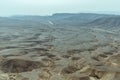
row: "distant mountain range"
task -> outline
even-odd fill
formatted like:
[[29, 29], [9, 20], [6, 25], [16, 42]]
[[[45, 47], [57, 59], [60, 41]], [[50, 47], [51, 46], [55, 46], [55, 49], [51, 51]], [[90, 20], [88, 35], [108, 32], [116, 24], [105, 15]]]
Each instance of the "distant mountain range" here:
[[18, 27], [23, 26], [39, 26], [37, 27], [42, 26], [57, 26], [55, 27], [60, 26], [75, 26], [79, 27], [83, 26], [94, 27], [120, 27], [120, 15], [115, 15], [101, 14], [85, 13], [74, 14], [70, 13], [57, 13], [55, 14], [51, 15], [53, 16], [20, 16], [4, 17], [0, 17], [0, 27], [8, 26], [12, 27], [10, 26], [17, 26], [15, 27], [20, 26]]

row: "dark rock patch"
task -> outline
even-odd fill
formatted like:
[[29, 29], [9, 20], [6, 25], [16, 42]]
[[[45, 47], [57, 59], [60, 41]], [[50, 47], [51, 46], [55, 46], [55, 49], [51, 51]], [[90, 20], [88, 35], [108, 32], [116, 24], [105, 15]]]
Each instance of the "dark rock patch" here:
[[76, 67], [72, 66], [68, 66], [68, 67], [63, 68], [61, 72], [63, 74], [71, 74], [77, 71], [78, 69]]
[[17, 59], [9, 59], [11, 60], [7, 60], [3, 62], [2, 62], [1, 66], [1, 70], [6, 73], [7, 72], [18, 73], [22, 72], [31, 71], [34, 69], [41, 68], [39, 67], [44, 67], [44, 64], [42, 62], [34, 61], [27, 60]]

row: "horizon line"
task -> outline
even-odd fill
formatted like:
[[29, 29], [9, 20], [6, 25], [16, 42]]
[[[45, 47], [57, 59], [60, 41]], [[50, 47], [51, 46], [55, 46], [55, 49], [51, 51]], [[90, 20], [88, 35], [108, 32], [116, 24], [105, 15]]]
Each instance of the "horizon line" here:
[[37, 15], [39, 14], [17, 14], [9, 15], [1, 16], [0, 14], [0, 17], [9, 17], [22, 16], [42, 16], [40, 17], [44, 16], [42, 17], [47, 16], [52, 16], [56, 14], [97, 14], [110, 15], [120, 15], [120, 12], [114, 13], [110, 13], [109, 11], [107, 12], [61, 12], [49, 14], [41, 15], [43, 14]]

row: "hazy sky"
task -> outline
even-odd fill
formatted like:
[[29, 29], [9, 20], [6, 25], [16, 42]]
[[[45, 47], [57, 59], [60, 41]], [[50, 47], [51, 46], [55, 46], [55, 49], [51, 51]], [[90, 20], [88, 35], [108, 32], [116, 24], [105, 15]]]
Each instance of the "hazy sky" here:
[[120, 0], [0, 0], [0, 16], [18, 15], [46, 15], [54, 13], [60, 13], [64, 12], [68, 13], [72, 12], [71, 13], [89, 12], [106, 11], [111, 11], [120, 12]]

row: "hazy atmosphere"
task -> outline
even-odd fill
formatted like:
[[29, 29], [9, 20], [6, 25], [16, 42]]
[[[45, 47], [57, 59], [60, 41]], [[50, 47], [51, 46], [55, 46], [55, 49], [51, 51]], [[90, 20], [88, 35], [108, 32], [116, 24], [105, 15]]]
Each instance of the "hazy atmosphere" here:
[[54, 13], [72, 13], [89, 12], [103, 12], [107, 13], [111, 12], [114, 13], [118, 13], [120, 8], [119, 4], [120, 2], [119, 0], [0, 0], [0, 16], [4, 16], [17, 15], [48, 15]]
[[0, 80], [120, 80], [120, 0], [0, 0]]

